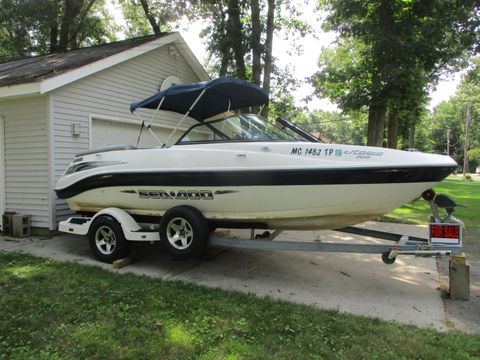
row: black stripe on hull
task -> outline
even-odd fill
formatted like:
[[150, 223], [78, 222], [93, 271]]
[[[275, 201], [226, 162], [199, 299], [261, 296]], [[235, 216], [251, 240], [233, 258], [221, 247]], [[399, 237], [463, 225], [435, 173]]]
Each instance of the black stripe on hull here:
[[437, 182], [442, 180], [455, 170], [455, 167], [427, 167], [368, 168], [331, 169], [267, 170], [217, 171], [194, 171], [114, 173], [96, 175], [85, 178], [70, 186], [63, 189], [55, 189], [59, 199], [67, 199], [86, 191], [98, 188], [126, 186], [174, 186], [179, 187], [188, 186], [201, 187], [250, 186], [318, 185], [341, 185], [364, 184], [432, 182]]

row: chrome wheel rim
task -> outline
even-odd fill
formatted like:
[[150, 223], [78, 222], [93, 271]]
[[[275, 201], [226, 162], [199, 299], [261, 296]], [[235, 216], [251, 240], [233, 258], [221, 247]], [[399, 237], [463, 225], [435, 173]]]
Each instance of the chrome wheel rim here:
[[193, 240], [193, 229], [190, 223], [182, 218], [178, 217], [171, 220], [168, 224], [166, 228], [166, 232], [167, 238], [170, 244], [176, 249], [180, 250], [184, 250], [188, 248], [191, 244]]
[[106, 226], [102, 226], [97, 229], [95, 236], [95, 243], [97, 248], [101, 253], [105, 255], [109, 255], [113, 253], [116, 247], [116, 237], [114, 231], [110, 227]]

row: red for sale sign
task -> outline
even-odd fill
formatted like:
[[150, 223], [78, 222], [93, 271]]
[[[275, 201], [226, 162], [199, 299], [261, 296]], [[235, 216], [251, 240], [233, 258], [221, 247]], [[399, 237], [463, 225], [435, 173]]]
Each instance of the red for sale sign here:
[[430, 244], [437, 244], [457, 246], [462, 246], [462, 229], [460, 224], [445, 224], [429, 223], [429, 240]]

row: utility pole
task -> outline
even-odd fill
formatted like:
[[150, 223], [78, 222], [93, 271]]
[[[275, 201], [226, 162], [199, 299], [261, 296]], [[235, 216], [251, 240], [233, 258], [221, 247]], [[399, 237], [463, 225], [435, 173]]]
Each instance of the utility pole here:
[[446, 152], [447, 156], [450, 156], [450, 150], [449, 152], [450, 146], [450, 128], [447, 128], [447, 147]]
[[465, 130], [464, 151], [464, 156], [463, 173], [464, 177], [467, 174], [468, 170], [468, 133], [470, 122], [470, 115], [471, 101], [469, 100], [467, 101], [466, 118]]

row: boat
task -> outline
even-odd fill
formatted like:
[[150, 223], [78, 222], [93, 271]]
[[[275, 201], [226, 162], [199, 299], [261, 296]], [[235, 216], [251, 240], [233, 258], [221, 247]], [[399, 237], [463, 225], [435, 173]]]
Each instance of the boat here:
[[[448, 156], [367, 146], [323, 143], [281, 117], [274, 124], [255, 112], [239, 111], [248, 108], [257, 110], [268, 103], [268, 97], [260, 87], [242, 80], [227, 78], [219, 78], [207, 82], [174, 85], [130, 106], [130, 110], [140, 118], [143, 129], [147, 129], [160, 142], [157, 148], [140, 149], [135, 146], [116, 146], [91, 150], [77, 155], [55, 187], [56, 195], [67, 202], [71, 210], [84, 214], [94, 214], [106, 208], [118, 208], [137, 218], [160, 219], [167, 211], [180, 207], [189, 207], [200, 213], [210, 227], [273, 229], [337, 229], [378, 217], [415, 199], [453, 172], [458, 164]], [[138, 109], [151, 109], [156, 115], [166, 110], [184, 115], [166, 141], [159, 139], [146, 121], [138, 115]], [[168, 144], [186, 119], [196, 121], [172, 144]]]

